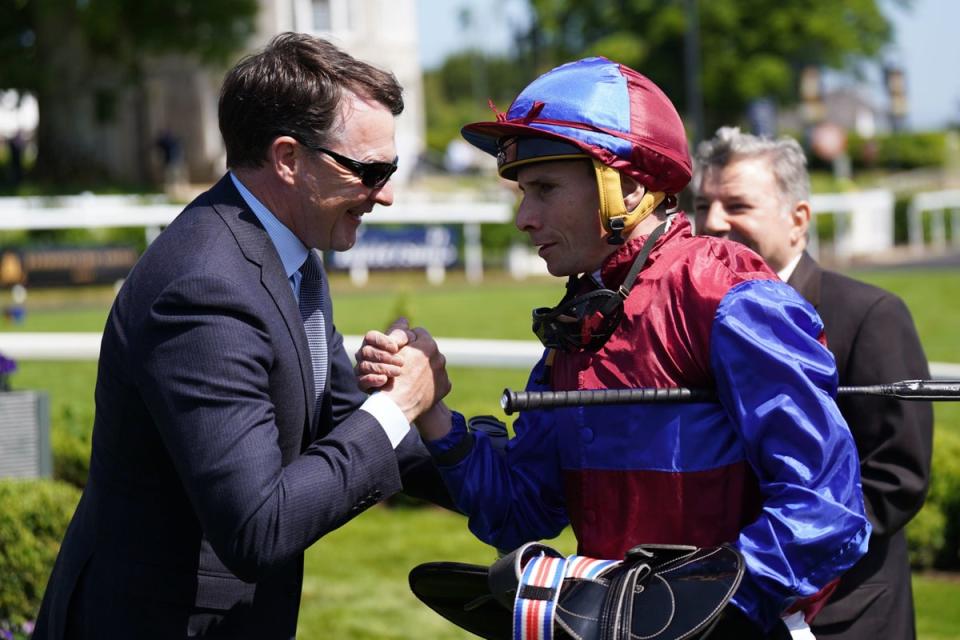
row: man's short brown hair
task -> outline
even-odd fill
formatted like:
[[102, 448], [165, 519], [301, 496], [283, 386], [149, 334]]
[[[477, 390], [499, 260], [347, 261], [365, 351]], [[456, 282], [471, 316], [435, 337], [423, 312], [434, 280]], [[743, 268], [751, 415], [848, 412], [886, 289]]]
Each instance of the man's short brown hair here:
[[325, 40], [299, 33], [284, 33], [275, 37], [263, 51], [244, 58], [227, 74], [221, 90], [219, 102], [219, 125], [226, 149], [228, 168], [254, 168], [262, 166], [268, 146], [278, 135], [289, 135], [309, 146], [322, 146], [336, 120], [343, 95], [347, 91], [382, 104], [397, 116], [403, 111], [402, 89], [393, 74], [356, 59]]

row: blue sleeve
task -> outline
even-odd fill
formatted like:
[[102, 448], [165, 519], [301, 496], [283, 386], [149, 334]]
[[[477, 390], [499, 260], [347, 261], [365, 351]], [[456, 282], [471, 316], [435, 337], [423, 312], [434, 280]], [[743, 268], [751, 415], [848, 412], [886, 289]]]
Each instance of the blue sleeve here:
[[[560, 533], [569, 521], [564, 503], [562, 475], [557, 442], [559, 426], [548, 411], [525, 412], [514, 424], [515, 435], [503, 449], [495, 447], [486, 433], [475, 431], [469, 433], [462, 415], [454, 413], [452, 431], [442, 439], [426, 443], [439, 464], [440, 471], [458, 509], [469, 516], [469, 529], [481, 540], [502, 550], [511, 550], [528, 541], [553, 538]], [[543, 361], [531, 373], [530, 381], [537, 380], [542, 373]], [[527, 388], [541, 388], [531, 382]]]
[[849, 568], [866, 552], [870, 526], [865, 515], [855, 443], [836, 405], [837, 372], [832, 354], [819, 342], [824, 326], [813, 308], [785, 283], [773, 280], [744, 282], [732, 288], [722, 300], [715, 315], [711, 336], [710, 358], [720, 399], [741, 437], [748, 462], [756, 475], [764, 500], [759, 517], [743, 529], [736, 544], [746, 560], [746, 574], [733, 602], [749, 616], [769, 628], [784, 611], [800, 598], [811, 596]]

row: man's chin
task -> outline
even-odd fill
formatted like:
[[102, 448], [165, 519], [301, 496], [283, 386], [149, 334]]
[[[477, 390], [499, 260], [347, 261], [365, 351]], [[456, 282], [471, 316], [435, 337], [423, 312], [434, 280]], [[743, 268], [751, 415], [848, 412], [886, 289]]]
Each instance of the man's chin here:
[[571, 275], [579, 275], [579, 272], [572, 272], [569, 265], [558, 264], [547, 261], [546, 262], [547, 271], [553, 276], [558, 277], [567, 277]]
[[334, 239], [331, 245], [331, 250], [338, 252], [343, 252], [351, 249], [356, 243], [357, 238], [354, 234], [352, 237], [346, 238], [340, 238]]

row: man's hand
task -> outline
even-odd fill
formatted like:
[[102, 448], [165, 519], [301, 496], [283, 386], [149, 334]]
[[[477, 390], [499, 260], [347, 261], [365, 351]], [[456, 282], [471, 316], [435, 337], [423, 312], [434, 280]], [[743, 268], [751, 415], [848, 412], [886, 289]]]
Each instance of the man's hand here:
[[411, 423], [436, 404], [449, 393], [451, 385], [445, 369], [446, 360], [430, 334], [423, 328], [410, 329], [405, 319], [400, 319], [392, 324], [386, 334], [375, 331], [367, 332], [360, 350], [356, 353], [358, 382], [363, 390], [378, 389], [391, 397]]
[[399, 351], [416, 337], [414, 332], [410, 329], [406, 318], [401, 317], [394, 321], [385, 333], [373, 330], [366, 333], [362, 345], [355, 355], [356, 365], [355, 370], [360, 388], [365, 391], [380, 389], [387, 391], [392, 387], [392, 379], [400, 375], [404, 359], [398, 355]]

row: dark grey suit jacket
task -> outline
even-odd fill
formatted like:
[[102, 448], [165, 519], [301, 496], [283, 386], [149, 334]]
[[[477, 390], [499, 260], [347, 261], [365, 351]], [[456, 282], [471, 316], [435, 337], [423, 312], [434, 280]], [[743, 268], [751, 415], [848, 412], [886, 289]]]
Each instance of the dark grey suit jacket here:
[[[907, 547], [903, 528], [923, 505], [929, 481], [933, 424], [931, 403], [861, 396], [841, 397], [837, 404], [850, 427], [858, 448], [865, 504], [873, 529], [867, 555], [842, 577], [838, 589], [814, 621], [813, 630], [818, 639], [833, 637], [856, 640], [899, 639], [914, 638], [914, 617]], [[910, 379], [929, 379], [928, 364], [909, 311], [900, 298], [877, 287], [822, 269], [806, 252], [788, 282], [814, 306], [823, 319], [828, 347], [836, 358], [840, 385], [866, 385]]]
[[38, 617], [35, 638], [291, 638], [295, 634], [303, 571], [303, 551], [324, 534], [340, 526], [380, 500], [400, 490], [405, 480], [414, 493], [443, 502], [446, 493], [414, 429], [395, 451], [375, 418], [358, 408], [364, 399], [334, 324], [328, 295], [325, 310], [329, 359], [328, 381], [319, 416], [315, 416], [310, 354], [298, 307], [280, 259], [269, 237], [228, 178], [197, 199], [153, 242], [130, 274], [110, 312], [102, 342], [96, 391], [96, 412], [89, 480], [62, 546]]

